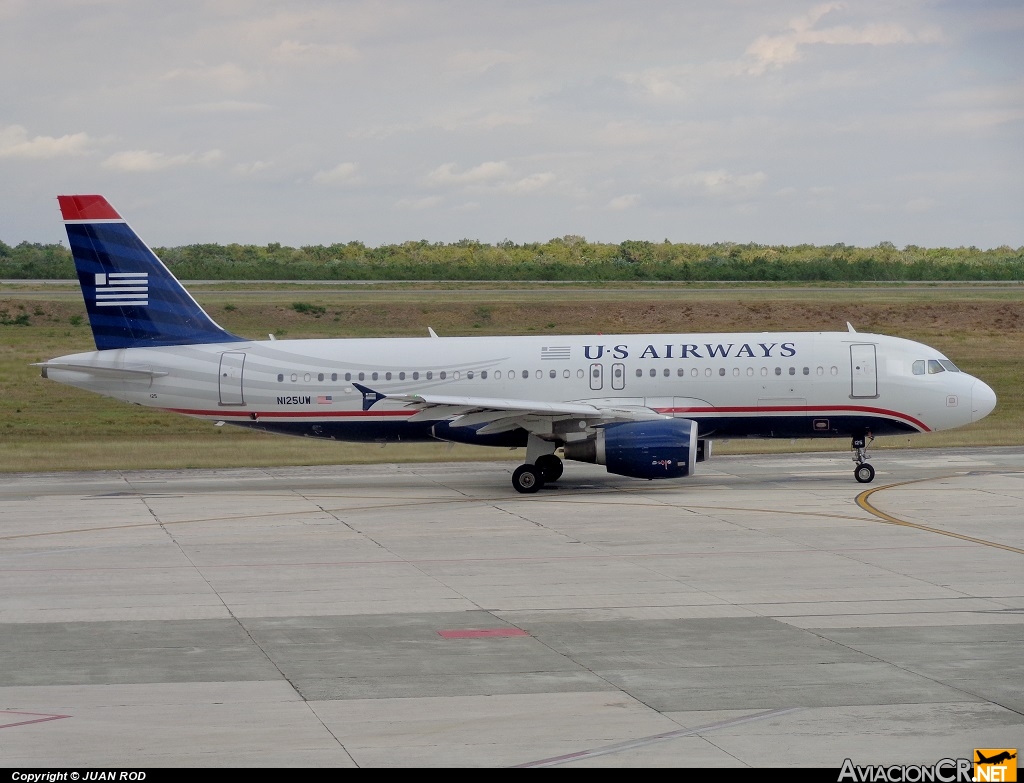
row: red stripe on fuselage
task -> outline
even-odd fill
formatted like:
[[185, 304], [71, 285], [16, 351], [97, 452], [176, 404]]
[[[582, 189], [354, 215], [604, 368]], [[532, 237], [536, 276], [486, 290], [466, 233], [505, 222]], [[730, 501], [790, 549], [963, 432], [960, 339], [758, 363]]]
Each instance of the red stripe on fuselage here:
[[240, 409], [234, 409], [230, 411], [220, 410], [172, 409], [166, 408], [162, 410], [187, 415], [208, 416], [222, 418], [236, 417], [249, 418], [255, 415], [261, 418], [311, 418], [324, 419], [347, 418], [397, 417], [410, 417], [417, 411], [320, 411], [316, 410], [300, 411], [256, 411]]

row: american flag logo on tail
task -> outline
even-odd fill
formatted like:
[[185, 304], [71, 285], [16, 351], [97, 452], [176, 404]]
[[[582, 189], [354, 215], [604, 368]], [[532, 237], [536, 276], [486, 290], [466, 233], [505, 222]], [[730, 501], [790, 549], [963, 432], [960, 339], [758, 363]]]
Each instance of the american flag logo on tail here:
[[95, 274], [95, 294], [97, 306], [148, 306], [148, 272], [113, 272]]

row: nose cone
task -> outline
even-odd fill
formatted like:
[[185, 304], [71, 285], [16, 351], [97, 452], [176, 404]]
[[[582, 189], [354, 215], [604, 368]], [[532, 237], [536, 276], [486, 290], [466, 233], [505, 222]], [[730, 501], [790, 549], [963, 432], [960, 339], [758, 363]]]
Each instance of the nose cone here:
[[996, 402], [996, 396], [992, 388], [980, 380], [976, 380], [972, 388], [972, 421], [977, 421], [985, 417], [994, 409]]

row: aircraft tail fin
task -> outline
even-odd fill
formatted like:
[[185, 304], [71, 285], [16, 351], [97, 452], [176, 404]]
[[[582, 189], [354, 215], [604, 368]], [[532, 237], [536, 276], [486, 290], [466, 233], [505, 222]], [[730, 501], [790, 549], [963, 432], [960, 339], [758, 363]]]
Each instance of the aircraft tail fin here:
[[198, 304], [162, 262], [137, 235], [101, 195], [67, 195], [58, 198], [96, 346], [98, 350], [241, 341], [245, 339], [225, 331]]

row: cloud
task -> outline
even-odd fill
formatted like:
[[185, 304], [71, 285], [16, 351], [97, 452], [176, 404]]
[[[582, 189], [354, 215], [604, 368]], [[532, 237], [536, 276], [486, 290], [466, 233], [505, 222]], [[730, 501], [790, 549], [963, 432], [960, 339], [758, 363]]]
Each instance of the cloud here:
[[630, 208], [639, 203], [641, 197], [640, 194], [628, 194], [616, 197], [610, 200], [607, 205], [607, 209], [614, 211], [622, 211]]
[[920, 197], [907, 202], [904, 207], [907, 212], [920, 213], [930, 211], [936, 204], [935, 199], [928, 197]]
[[169, 168], [193, 164], [208, 164], [220, 160], [223, 156], [220, 150], [212, 150], [201, 153], [190, 153], [174, 155], [167, 155], [163, 153], [140, 150], [131, 150], [113, 154], [104, 161], [103, 165], [108, 168], [130, 173], [161, 171]]
[[208, 102], [179, 106], [177, 111], [211, 114], [250, 113], [271, 110], [273, 106], [266, 103], [228, 100], [224, 101]]
[[759, 190], [766, 179], [766, 175], [761, 171], [748, 174], [737, 174], [720, 169], [712, 171], [702, 171], [672, 180], [670, 184], [679, 187], [695, 187], [715, 196], [728, 197], [742, 197], [750, 195]]
[[489, 161], [462, 172], [456, 171], [456, 165], [452, 163], [444, 164], [431, 172], [424, 178], [427, 186], [448, 186], [469, 188], [474, 190], [518, 194], [532, 193], [544, 188], [556, 179], [555, 174], [551, 172], [538, 172], [522, 177], [517, 177], [511, 166], [505, 161]]
[[359, 58], [358, 50], [346, 45], [305, 43], [289, 39], [281, 42], [270, 53], [271, 60], [284, 64], [293, 65], [313, 65], [318, 66], [335, 64], [341, 62], [352, 62]]
[[780, 34], [759, 36], [746, 50], [746, 55], [753, 61], [745, 68], [749, 74], [759, 75], [770, 69], [778, 69], [802, 59], [801, 47], [814, 44], [837, 45], [882, 45], [941, 42], [944, 38], [940, 29], [932, 25], [915, 34], [897, 23], [875, 23], [857, 27], [844, 25], [815, 29], [816, 24], [833, 11], [845, 10], [843, 3], [829, 3], [816, 6], [807, 13], [790, 21], [788, 30]]
[[442, 203], [443, 198], [439, 196], [428, 196], [417, 199], [405, 198], [398, 200], [395, 204], [396, 207], [401, 209], [420, 210], [429, 209]]
[[70, 134], [59, 137], [45, 136], [37, 136], [30, 138], [26, 129], [18, 124], [0, 128], [0, 158], [18, 158], [41, 159], [84, 154], [91, 140], [85, 133]]
[[245, 176], [255, 174], [271, 166], [271, 164], [263, 161], [258, 160], [252, 162], [236, 164], [232, 169], [234, 173]]
[[477, 73], [483, 73], [497, 65], [522, 62], [526, 55], [518, 55], [499, 49], [488, 49], [484, 50], [464, 50], [451, 55], [448, 59], [449, 64], [455, 69], [459, 71]]
[[435, 185], [470, 185], [481, 184], [504, 178], [510, 175], [510, 168], [505, 161], [488, 161], [461, 173], [456, 171], [456, 163], [446, 163], [429, 173], [426, 177], [427, 183]]
[[533, 174], [520, 179], [500, 185], [500, 189], [506, 192], [515, 193], [528, 193], [537, 191], [542, 189], [555, 180], [555, 175], [551, 172], [542, 172]]
[[352, 184], [358, 184], [364, 181], [362, 177], [357, 174], [358, 165], [350, 162], [343, 162], [331, 169], [327, 170], [322, 170], [313, 175], [313, 181], [318, 184], [325, 185]]
[[239, 92], [263, 80], [234, 63], [224, 63], [216, 66], [201, 64], [193, 68], [180, 68], [169, 71], [159, 78], [165, 81], [186, 81], [200, 83], [206, 85], [212, 85], [226, 91]]

